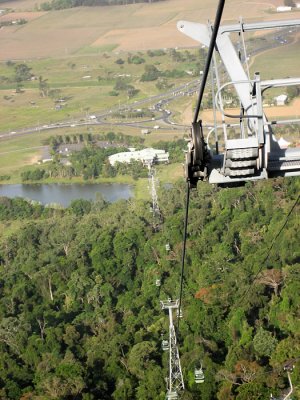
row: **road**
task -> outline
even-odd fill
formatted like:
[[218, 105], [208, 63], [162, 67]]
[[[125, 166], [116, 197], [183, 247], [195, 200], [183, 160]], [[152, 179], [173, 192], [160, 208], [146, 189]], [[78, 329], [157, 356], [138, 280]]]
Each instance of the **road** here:
[[[184, 128], [187, 126], [174, 123], [170, 118], [172, 113], [168, 110], [165, 109], [165, 106], [172, 101], [181, 96], [191, 95], [197, 91], [199, 86], [200, 80], [195, 78], [193, 81], [176, 87], [171, 90], [161, 94], [137, 101], [133, 103], [114, 107], [110, 109], [104, 110], [89, 117], [84, 120], [80, 119], [55, 123], [47, 125], [41, 125], [33, 127], [25, 128], [11, 132], [4, 132], [0, 133], [0, 139], [5, 139], [17, 136], [21, 136], [43, 131], [50, 131], [54, 129], [58, 129], [71, 128], [81, 126], [117, 126], [122, 127], [127, 126], [142, 129], [154, 129], [148, 124], [158, 125], [160, 122], [159, 129], [170, 129], [170, 125], [174, 130]], [[124, 122], [109, 120], [113, 113], [125, 111], [126, 112], [133, 111], [148, 104], [154, 112], [155, 111], [156, 117], [149, 119], [145, 119], [141, 121], [128, 121]]]
[[[101, 126], [132, 127], [142, 129], [152, 129], [156, 126], [163, 130], [182, 130], [188, 126], [175, 123], [171, 118], [172, 112], [165, 107], [180, 96], [189, 96], [198, 91], [201, 79], [197, 78], [186, 84], [182, 84], [164, 93], [139, 100], [129, 104], [125, 104], [101, 111], [88, 118], [61, 122], [45, 125], [36, 126], [22, 129], [10, 132], [0, 132], [0, 139], [4, 140], [16, 136], [21, 136], [43, 131], [50, 131], [54, 129], [61, 129], [85, 126]], [[276, 34], [272, 33], [267, 36], [272, 36], [273, 40], [267, 40], [265, 44], [261, 45], [251, 51], [251, 56], [256, 55], [266, 50], [292, 43], [292, 30], [288, 28], [282, 30]], [[128, 112], [136, 110], [145, 105], [155, 112], [156, 117], [149, 119], [145, 119], [141, 121], [128, 121], [124, 122], [111, 120], [111, 115], [118, 112]]]

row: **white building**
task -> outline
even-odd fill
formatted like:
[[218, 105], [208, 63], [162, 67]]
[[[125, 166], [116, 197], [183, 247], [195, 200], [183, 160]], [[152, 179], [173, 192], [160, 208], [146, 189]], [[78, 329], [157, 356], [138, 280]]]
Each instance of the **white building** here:
[[292, 9], [292, 7], [290, 6], [280, 6], [276, 8], [277, 12], [282, 12], [291, 11]]
[[275, 101], [278, 107], [279, 106], [285, 105], [287, 100], [288, 96], [284, 94], [280, 95], [276, 97], [275, 96]]
[[140, 161], [144, 164], [153, 163], [169, 163], [169, 153], [165, 152], [165, 150], [155, 149], [151, 148], [147, 148], [139, 151], [134, 151], [118, 153], [113, 155], [109, 156], [109, 161], [112, 166], [117, 162], [125, 163], [129, 163], [133, 160], [136, 161]]

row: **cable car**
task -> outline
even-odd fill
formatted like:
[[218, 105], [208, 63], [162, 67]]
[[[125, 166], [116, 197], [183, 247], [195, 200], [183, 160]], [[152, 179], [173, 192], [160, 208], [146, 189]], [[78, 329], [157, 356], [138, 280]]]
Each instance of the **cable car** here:
[[169, 341], [167, 340], [162, 340], [162, 350], [164, 351], [168, 351], [169, 349]]
[[168, 391], [166, 395], [166, 400], [176, 400], [178, 399], [178, 395], [176, 391]]
[[161, 286], [161, 280], [160, 279], [156, 279], [155, 284], [158, 288], [159, 287]]
[[176, 314], [177, 318], [183, 318], [183, 313], [181, 308], [179, 309], [177, 309]]
[[[282, 176], [300, 176], [300, 148], [282, 148], [274, 135], [273, 128], [282, 125], [300, 124], [300, 119], [277, 120], [269, 122], [264, 112], [263, 97], [264, 92], [270, 88], [275, 88], [300, 85], [300, 78], [261, 80], [259, 73], [255, 73], [254, 78], [249, 77], [248, 68], [244, 69], [243, 65], [230, 39], [230, 32], [237, 32], [243, 37], [244, 32], [291, 26], [300, 26], [300, 19], [294, 20], [277, 21], [254, 23], [246, 23], [242, 21], [235, 25], [220, 26], [217, 32], [215, 46], [231, 80], [221, 87], [216, 64], [214, 70], [218, 89], [213, 100], [216, 109], [221, 113], [222, 123], [219, 127], [216, 122], [214, 127], [205, 139], [204, 137], [202, 121], [198, 119], [198, 114], [211, 60], [215, 61], [212, 55], [207, 64], [204, 81], [199, 94], [199, 102], [192, 125], [185, 162], [185, 174], [191, 188], [196, 187], [199, 180], [208, 180], [210, 183], [227, 186], [242, 184], [246, 181], [253, 181]], [[183, 21], [177, 23], [178, 29], [183, 33], [210, 48], [212, 32], [211, 26]], [[234, 87], [240, 102], [240, 111], [234, 115], [227, 113], [224, 108], [222, 93], [230, 86]], [[212, 132], [216, 133], [214, 148], [209, 142], [209, 137]], [[223, 132], [223, 141], [219, 142], [217, 135], [221, 128]], [[222, 151], [218, 151], [220, 143], [223, 145]], [[245, 59], [248, 59], [245, 50]]]
[[195, 383], [204, 383], [205, 377], [204, 378], [204, 373], [202, 369], [202, 367], [201, 365], [198, 369], [197, 366], [194, 371], [194, 375]]
[[168, 242], [165, 246], [165, 248], [167, 252], [170, 251], [170, 245]]

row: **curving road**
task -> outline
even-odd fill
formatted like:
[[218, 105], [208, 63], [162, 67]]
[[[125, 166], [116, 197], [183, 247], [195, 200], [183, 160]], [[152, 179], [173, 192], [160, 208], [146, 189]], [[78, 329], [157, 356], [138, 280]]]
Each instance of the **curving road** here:
[[[187, 125], [181, 125], [174, 122], [170, 119], [172, 114], [166, 107], [171, 102], [181, 96], [189, 96], [198, 91], [200, 82], [199, 77], [186, 84], [183, 84], [164, 93], [136, 101], [130, 104], [125, 104], [101, 111], [88, 119], [68, 120], [47, 125], [43, 125], [26, 128], [10, 132], [0, 132], [0, 140], [18, 136], [26, 135], [42, 131], [56, 129], [71, 128], [77, 126], [95, 126], [99, 125], [106, 126], [117, 126], [122, 127], [127, 126], [142, 129], [153, 129], [155, 125], [164, 130], [170, 130], [170, 125], [173, 130], [181, 130], [188, 127]], [[145, 119], [141, 121], [128, 121], [124, 122], [111, 120], [111, 114], [124, 111], [130, 112], [148, 104], [149, 109], [155, 111], [156, 117], [149, 119]], [[252, 50], [251, 57], [269, 49], [292, 43], [292, 29], [282, 29], [278, 34], [269, 34], [269, 36], [274, 35], [274, 41], [268, 40], [266, 44], [262, 44], [257, 48]], [[154, 126], [148, 126], [153, 123]]]

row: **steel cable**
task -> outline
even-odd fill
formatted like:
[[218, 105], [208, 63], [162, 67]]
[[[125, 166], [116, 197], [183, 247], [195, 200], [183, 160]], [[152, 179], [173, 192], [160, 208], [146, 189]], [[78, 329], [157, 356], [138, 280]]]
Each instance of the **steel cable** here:
[[187, 236], [188, 216], [189, 209], [190, 191], [190, 187], [189, 182], [187, 182], [186, 203], [185, 213], [184, 226], [183, 242], [182, 251], [181, 269], [180, 288], [179, 300], [178, 317], [178, 323], [177, 327], [179, 332], [179, 325], [181, 309], [182, 299], [183, 290], [184, 272], [185, 263], [186, 245]]
[[254, 284], [259, 275], [262, 271], [265, 263], [268, 259], [270, 255], [272, 249], [276, 241], [286, 226], [290, 216], [294, 210], [300, 198], [300, 193], [297, 198], [292, 207], [288, 213], [282, 226], [275, 236], [270, 246], [264, 259], [263, 260], [259, 269], [255, 275], [252, 279], [252, 281], [245, 291], [243, 295], [241, 297], [238, 303], [238, 304], [242, 304], [249, 292], [251, 288]]
[[[208, 76], [214, 49], [215, 49], [217, 36], [222, 16], [225, 3], [225, 0], [219, 0], [219, 2], [217, 10], [213, 29], [208, 51], [205, 68], [203, 74], [202, 80], [200, 85], [198, 98], [195, 112], [194, 116], [193, 123], [197, 122], [201, 105], [206, 84]], [[190, 190], [190, 184], [187, 180], [187, 185], [186, 204], [184, 226], [183, 244], [182, 253], [181, 267], [180, 290], [179, 298], [178, 319], [178, 323], [177, 327], [179, 332], [179, 325], [181, 309], [183, 289], [184, 273], [185, 262], [186, 246], [187, 235], [188, 215], [189, 208]]]

